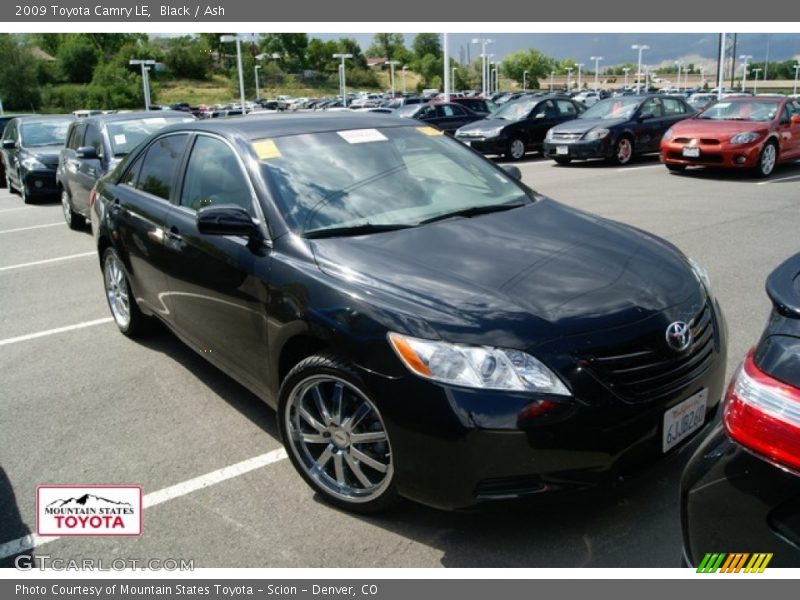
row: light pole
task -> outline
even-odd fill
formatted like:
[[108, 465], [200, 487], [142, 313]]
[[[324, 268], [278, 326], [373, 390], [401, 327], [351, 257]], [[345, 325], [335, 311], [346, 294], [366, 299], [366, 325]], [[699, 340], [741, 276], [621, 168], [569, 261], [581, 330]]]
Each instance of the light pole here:
[[345, 60], [354, 56], [350, 53], [337, 53], [333, 54], [333, 58], [338, 58], [342, 60], [339, 67], [340, 77], [340, 84], [342, 96], [343, 107], [347, 108], [346, 85]]
[[747, 76], [748, 60], [753, 58], [752, 55], [740, 55], [739, 57], [742, 61], [742, 82], [741, 89], [743, 93], [746, 89], [746, 82]]
[[636, 88], [636, 93], [639, 94], [640, 92], [641, 75], [642, 69], [642, 52], [651, 48], [647, 45], [639, 44], [635, 44], [630, 47], [638, 52], [637, 83]]
[[551, 95], [553, 93], [554, 85], [554, 76], [555, 72], [551, 70], [550, 75], [550, 91]]
[[603, 56], [593, 56], [589, 58], [595, 61], [595, 83], [594, 88], [596, 92], [599, 88], [599, 61], [603, 60]]
[[798, 83], [798, 72], [800, 72], [800, 62], [799, 64], [795, 64], [793, 67], [795, 72], [794, 84], [793, 93], [796, 97], [797, 93]]
[[630, 69], [631, 68], [623, 68], [624, 76], [624, 88], [627, 88], [628, 86], [628, 76]]
[[403, 88], [403, 94], [407, 93], [406, 92], [406, 73], [408, 68], [407, 64], [402, 67]]
[[260, 100], [259, 79], [259, 70], [261, 69], [261, 65], [255, 65], [254, 67], [255, 85], [256, 96], [256, 100]]
[[459, 69], [456, 67], [451, 67], [451, 86], [454, 90], [455, 88], [455, 72]]
[[390, 70], [391, 88], [392, 98], [396, 97], [395, 96], [395, 65], [401, 64], [400, 61], [392, 60], [386, 62], [386, 64], [390, 65]]
[[677, 88], [680, 93], [681, 81], [681, 71], [683, 63], [679, 60], [677, 60], [673, 62], [677, 67]]
[[156, 60], [148, 59], [133, 59], [128, 61], [130, 65], [139, 65], [141, 69], [141, 73], [143, 89], [143, 95], [146, 111], [150, 111], [149, 79], [147, 73], [147, 65], [155, 65]]
[[496, 71], [495, 62], [491, 60], [490, 65], [489, 89], [490, 93], [494, 93], [496, 86]]
[[584, 65], [584, 63], [576, 63], [577, 71], [577, 87], [580, 92], [581, 86], [581, 70]]
[[758, 78], [759, 74], [764, 70], [761, 68], [756, 68], [751, 71], [751, 72], [755, 74], [754, 81], [754, 87], [753, 91], [754, 95], [757, 94], [757, 86]]
[[241, 49], [241, 42], [244, 36], [237, 34], [235, 35], [224, 35], [220, 36], [220, 42], [225, 43], [235, 41], [237, 53], [237, 67], [240, 92], [240, 98], [242, 114], [246, 114], [246, 109], [245, 94], [243, 76], [242, 58]]
[[700, 88], [701, 90], [705, 88], [706, 83], [705, 74], [705, 67], [701, 67], [700, 70], [701, 77]]
[[486, 49], [487, 45], [492, 44], [496, 41], [489, 38], [473, 38], [470, 43], [476, 44], [480, 44], [482, 50], [481, 54], [482, 62], [482, 94], [485, 98], [488, 92], [487, 82], [488, 76], [487, 68]]
[[523, 75], [523, 92], [526, 92], [527, 90], [527, 75], [529, 71], [528, 70], [524, 70]]
[[566, 68], [567, 74], [567, 92], [569, 92], [571, 88], [571, 72], [575, 69], [573, 68]]

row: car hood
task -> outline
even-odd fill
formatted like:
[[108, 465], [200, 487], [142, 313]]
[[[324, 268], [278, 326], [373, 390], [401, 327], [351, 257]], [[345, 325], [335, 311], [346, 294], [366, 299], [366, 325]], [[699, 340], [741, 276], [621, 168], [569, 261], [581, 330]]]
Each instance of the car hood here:
[[24, 152], [28, 155], [32, 156], [41, 162], [49, 166], [57, 165], [59, 158], [59, 154], [63, 147], [54, 145], [52, 146], [30, 147], [24, 148]]
[[702, 119], [689, 119], [684, 121], [679, 122], [672, 126], [673, 136], [678, 133], [682, 136], [692, 136], [715, 137], [725, 138], [740, 133], [756, 131], [767, 131], [770, 127], [770, 122], [756, 121], [733, 121]]
[[[308, 241], [321, 271], [344, 282], [350, 293], [384, 304], [390, 328], [403, 331], [401, 314], [408, 314], [409, 320], [424, 319], [443, 339], [527, 348], [558, 337], [629, 325], [688, 302], [702, 302], [702, 289], [683, 256], [673, 246], [647, 233], [574, 210], [546, 198], [530, 206], [469, 218], [455, 218], [419, 227], [370, 235]], [[674, 318], [691, 316], [681, 313]]]
[[494, 129], [498, 127], [504, 127], [514, 122], [509, 120], [496, 118], [484, 118], [459, 127], [459, 130], [464, 132], [469, 131], [480, 131]]
[[623, 124], [629, 120], [623, 118], [617, 119], [602, 119], [598, 118], [594, 119], [576, 118], [555, 126], [552, 130], [562, 133], [578, 133], [582, 134], [596, 127], [603, 128], [608, 128]]

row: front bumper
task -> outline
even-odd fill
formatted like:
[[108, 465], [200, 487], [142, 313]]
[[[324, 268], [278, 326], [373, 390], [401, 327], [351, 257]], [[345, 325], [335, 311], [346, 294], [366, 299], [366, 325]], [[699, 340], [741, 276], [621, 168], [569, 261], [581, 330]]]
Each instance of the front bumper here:
[[483, 154], [500, 155], [505, 153], [508, 140], [505, 136], [500, 136], [488, 138], [482, 137], [458, 136], [457, 134], [456, 139]]
[[[708, 368], [684, 388], [656, 400], [633, 403], [618, 400], [587, 371], [568, 380], [577, 396], [567, 398], [518, 393], [465, 389], [436, 384], [413, 376], [388, 377], [363, 369], [362, 377], [379, 405], [391, 441], [398, 491], [404, 496], [431, 506], [448, 509], [462, 508], [488, 501], [584, 490], [614, 481], [617, 475], [631, 472], [666, 455], [662, 451], [664, 412], [703, 389], [708, 391], [704, 430], [714, 420], [725, 385], [726, 336], [723, 325], [719, 325], [720, 349]], [[699, 434], [699, 430], [666, 453], [673, 454]], [[545, 411], [536, 411], [545, 399], [553, 404]]]
[[26, 194], [30, 197], [43, 197], [58, 196], [58, 190], [55, 169], [34, 169], [36, 170], [25, 171], [21, 172], [21, 183], [25, 188]]
[[[567, 158], [575, 160], [581, 160], [597, 158], [610, 158], [613, 154], [613, 145], [610, 141], [610, 135], [605, 138], [600, 140], [588, 141], [560, 141], [556, 140], [546, 141], [543, 144], [543, 155], [549, 158]], [[567, 148], [567, 154], [558, 151], [563, 148]]]
[[757, 166], [764, 141], [755, 143], [732, 145], [727, 143], [717, 145], [707, 144], [699, 144], [691, 147], [699, 149], [699, 156], [695, 157], [684, 156], [684, 148], [690, 148], [688, 144], [672, 142], [661, 142], [661, 161], [665, 164], [687, 166], [698, 166], [749, 169]]
[[770, 567], [800, 567], [800, 478], [760, 459], [730, 440], [722, 427], [718, 426], [703, 442], [692, 457], [683, 474], [681, 485], [681, 510], [685, 560], [695, 568], [707, 553], [773, 553]]

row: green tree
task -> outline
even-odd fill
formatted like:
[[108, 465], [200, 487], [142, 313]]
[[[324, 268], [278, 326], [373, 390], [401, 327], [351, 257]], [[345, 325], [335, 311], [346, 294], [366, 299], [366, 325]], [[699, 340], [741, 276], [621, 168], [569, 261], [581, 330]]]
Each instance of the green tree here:
[[193, 38], [189, 36], [183, 36], [175, 38], [171, 38], [168, 42], [166, 54], [164, 61], [171, 74], [177, 77], [193, 79], [206, 79], [210, 72], [212, 63], [210, 50], [202, 38]]
[[84, 34], [67, 34], [59, 46], [57, 59], [61, 70], [68, 81], [74, 83], [87, 83], [92, 80], [93, 72], [101, 57], [101, 52], [91, 39]]
[[[87, 108], [110, 109], [120, 109], [139, 108], [144, 105], [143, 92], [140, 78], [133, 72], [114, 63], [106, 63], [100, 65], [96, 68], [92, 79], [87, 89]], [[157, 93], [156, 86], [151, 86], [151, 97], [155, 100]]]
[[3, 59], [0, 63], [0, 97], [5, 109], [22, 110], [34, 110], [40, 107], [42, 98], [37, 80], [37, 70], [36, 61], [24, 41], [17, 36], [4, 33], [0, 35], [0, 55]]
[[439, 57], [442, 55], [442, 49], [440, 41], [440, 35], [436, 33], [421, 33], [416, 35], [412, 43], [412, 47], [414, 58], [422, 60], [421, 59], [428, 55]]
[[372, 45], [366, 50], [366, 56], [376, 58], [386, 58], [390, 60], [408, 61], [409, 53], [405, 46], [405, 40], [402, 33], [375, 33]]
[[309, 42], [308, 37], [306, 33], [271, 33], [263, 36], [258, 44], [261, 52], [271, 54], [276, 53], [280, 54], [284, 65], [284, 69], [292, 72], [305, 68], [306, 54]]
[[506, 77], [515, 80], [520, 86], [523, 82], [524, 72], [527, 71], [526, 79], [528, 88], [539, 88], [539, 79], [545, 79], [549, 76], [550, 72], [556, 68], [556, 61], [535, 49], [528, 50], [519, 50], [508, 55], [504, 58], [501, 64], [501, 74]]

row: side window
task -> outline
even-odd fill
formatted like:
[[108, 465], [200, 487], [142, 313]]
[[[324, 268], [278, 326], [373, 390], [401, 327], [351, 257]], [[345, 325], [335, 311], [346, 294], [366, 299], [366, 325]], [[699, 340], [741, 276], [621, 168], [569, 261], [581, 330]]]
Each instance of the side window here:
[[664, 115], [667, 116], [684, 114], [685, 110], [683, 104], [678, 100], [674, 98], [663, 98]]
[[458, 107], [451, 105], [439, 105], [438, 108], [439, 116], [445, 117], [462, 116], [464, 113]]
[[143, 161], [144, 154], [141, 154], [136, 160], [128, 169], [124, 176], [120, 179], [119, 183], [128, 185], [134, 187]]
[[644, 114], [648, 113], [652, 114], [656, 118], [662, 116], [662, 108], [661, 104], [660, 99], [656, 98], [650, 98], [643, 104], [639, 114]]
[[135, 187], [140, 190], [164, 199], [169, 200], [173, 183], [173, 177], [179, 166], [180, 161], [187, 143], [188, 135], [183, 134], [179, 135], [170, 135], [160, 138], [147, 149]]
[[785, 104], [785, 109], [790, 117], [794, 115], [800, 114], [800, 104], [796, 101], [790, 101]]
[[557, 100], [557, 105], [561, 116], [577, 116], [577, 109], [573, 103], [567, 100]]
[[224, 204], [235, 204], [252, 213], [252, 194], [247, 176], [243, 171], [235, 154], [227, 144], [217, 138], [201, 135], [197, 137], [188, 161], [180, 201], [180, 205], [195, 211], [206, 206]]
[[15, 140], [17, 131], [17, 122], [13, 119], [7, 126], [4, 131], [5, 135], [3, 140]]
[[86, 131], [82, 146], [89, 146], [94, 147], [100, 157], [102, 157], [104, 145], [103, 142], [102, 135], [97, 125], [93, 124], [87, 124]]
[[418, 119], [432, 118], [436, 116], [436, 107], [428, 105], [420, 109], [417, 116]]

